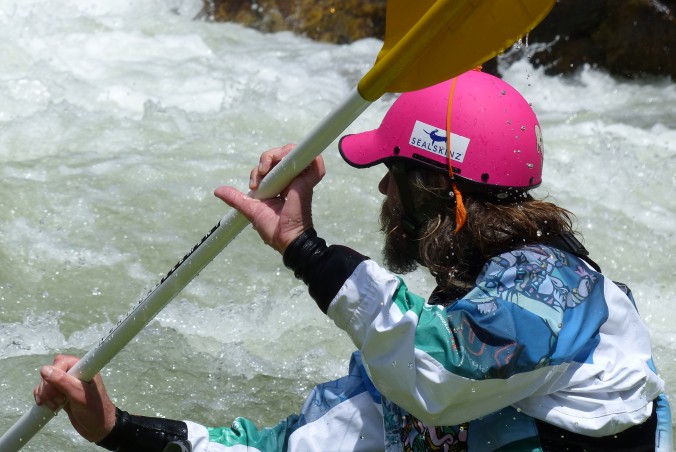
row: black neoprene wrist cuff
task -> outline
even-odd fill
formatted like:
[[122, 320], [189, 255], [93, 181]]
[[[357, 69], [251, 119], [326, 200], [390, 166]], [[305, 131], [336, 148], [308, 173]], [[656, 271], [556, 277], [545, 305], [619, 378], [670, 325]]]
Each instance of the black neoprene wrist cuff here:
[[294, 272], [294, 276], [298, 279], [304, 280], [303, 276], [307, 273], [305, 269], [312, 260], [313, 255], [320, 254], [327, 249], [326, 242], [317, 236], [317, 231], [313, 228], [309, 228], [297, 237], [286, 249], [283, 255], [283, 262], [286, 267]]
[[101, 441], [97, 445], [111, 451], [126, 452], [138, 451], [159, 452], [163, 451], [166, 445], [172, 441], [186, 440], [188, 436], [187, 426], [184, 422], [169, 419], [139, 416], [135, 416], [116, 408], [116, 422], [112, 431]]
[[308, 285], [309, 293], [323, 312], [327, 313], [329, 305], [342, 286], [360, 263], [368, 258], [347, 247], [334, 245], [327, 247], [325, 241], [318, 237], [314, 229], [310, 228], [297, 237], [287, 248], [283, 256], [284, 265], [293, 271], [296, 278], [300, 279]]

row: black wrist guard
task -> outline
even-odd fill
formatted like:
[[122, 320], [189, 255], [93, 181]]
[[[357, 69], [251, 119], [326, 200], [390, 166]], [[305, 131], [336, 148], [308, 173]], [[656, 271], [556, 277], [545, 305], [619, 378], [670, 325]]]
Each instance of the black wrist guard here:
[[331, 302], [346, 280], [360, 263], [368, 258], [347, 247], [334, 245], [327, 247], [325, 241], [318, 237], [314, 229], [310, 228], [297, 237], [286, 249], [283, 256], [284, 265], [294, 271], [294, 275], [308, 285], [309, 292], [322, 311], [326, 313]]
[[181, 421], [159, 418], [130, 415], [116, 407], [116, 422], [112, 431], [102, 440], [95, 444], [111, 451], [128, 452], [137, 451], [162, 452], [167, 444], [173, 441], [184, 440], [188, 439], [188, 432], [187, 425]]
[[318, 237], [314, 228], [310, 228], [297, 237], [287, 248], [283, 255], [283, 262], [286, 267], [293, 271], [296, 278], [303, 280], [307, 285], [308, 266], [312, 264], [313, 260], [319, 258], [327, 249], [326, 242], [322, 239]]

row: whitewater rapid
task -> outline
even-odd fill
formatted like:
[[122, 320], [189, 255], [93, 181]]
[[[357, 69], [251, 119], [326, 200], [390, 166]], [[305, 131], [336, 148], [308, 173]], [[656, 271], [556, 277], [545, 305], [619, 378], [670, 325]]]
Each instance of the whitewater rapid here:
[[[249, 171], [263, 149], [299, 140], [348, 94], [374, 61], [382, 43], [373, 39], [342, 46], [314, 42], [288, 33], [265, 35], [237, 25], [192, 20], [202, 8], [199, 0], [0, 0], [0, 168], [3, 195], [0, 199], [0, 433], [8, 429], [31, 404], [38, 368], [58, 353], [85, 354], [228, 210], [211, 192], [223, 183], [246, 189]], [[323, 315], [273, 251], [261, 245], [254, 230], [247, 228], [102, 372], [115, 402], [128, 411], [225, 426], [240, 414], [268, 426], [297, 410], [313, 384], [342, 375], [353, 345]], [[587, 246], [607, 275], [630, 285], [653, 338], [656, 362], [672, 399], [676, 382], [675, 274], [676, 168], [676, 87], [671, 79], [623, 80], [586, 67], [569, 77], [547, 76], [523, 59], [505, 70], [504, 77], [532, 102], [542, 124], [546, 150], [544, 183], [537, 191], [576, 213]], [[334, 145], [324, 153], [329, 173], [316, 192], [315, 224], [326, 241], [348, 245], [378, 260], [381, 244], [376, 215], [382, 198], [375, 188], [383, 169], [355, 170], [341, 162]], [[50, 423], [24, 450], [44, 451], [99, 450], [77, 437], [63, 414]], [[393, 97], [388, 95], [368, 109], [348, 131], [376, 128]], [[421, 294], [428, 293], [434, 283], [421, 271], [407, 277], [407, 284]]]

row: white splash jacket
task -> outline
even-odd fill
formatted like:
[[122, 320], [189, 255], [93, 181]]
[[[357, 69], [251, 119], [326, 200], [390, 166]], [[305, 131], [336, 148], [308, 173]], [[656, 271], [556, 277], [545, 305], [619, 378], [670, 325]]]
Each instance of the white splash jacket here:
[[271, 429], [258, 430], [249, 420], [238, 418], [231, 427], [207, 428], [187, 421], [189, 441], [193, 451], [283, 450], [316, 451], [413, 451], [433, 449], [480, 451], [509, 450], [545, 451], [584, 448], [591, 450], [671, 450], [671, 424], [669, 407], [662, 393], [664, 385], [652, 365], [649, 333], [640, 318], [629, 293], [574, 255], [546, 245], [529, 246], [489, 259], [478, 278], [475, 287], [461, 299], [446, 300], [443, 292], [434, 294], [428, 301], [410, 292], [402, 280], [349, 248], [325, 245], [313, 232], [285, 254], [285, 261], [307, 284], [319, 307], [349, 335], [360, 352], [353, 354], [348, 377], [316, 386], [300, 412]]
[[552, 248], [534, 246], [495, 257], [489, 261], [472, 291], [447, 307], [429, 304], [408, 290], [403, 282], [371, 261], [361, 263], [329, 306], [328, 313], [340, 328], [347, 332], [361, 352], [368, 372], [378, 389], [389, 399], [429, 425], [453, 425], [484, 416], [506, 406], [513, 406], [526, 414], [569, 430], [592, 436], [611, 435], [647, 419], [652, 409], [652, 402], [662, 390], [663, 382], [649, 367], [651, 355], [649, 335], [630, 299], [617, 285], [592, 270], [579, 259]]

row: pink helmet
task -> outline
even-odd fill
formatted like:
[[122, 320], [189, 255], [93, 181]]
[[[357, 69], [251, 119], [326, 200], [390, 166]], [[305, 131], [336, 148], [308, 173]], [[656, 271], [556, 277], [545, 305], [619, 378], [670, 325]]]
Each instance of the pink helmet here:
[[406, 159], [448, 173], [449, 164], [447, 154], [447, 116], [450, 111], [451, 152], [453, 172], [462, 190], [475, 189], [503, 198], [514, 192], [522, 192], [538, 186], [541, 182], [543, 158], [543, 143], [539, 123], [530, 105], [513, 87], [496, 77], [474, 69], [448, 81], [417, 91], [402, 94], [390, 108], [378, 129], [342, 137], [339, 146], [341, 155], [352, 167], [368, 167], [397, 159]]

